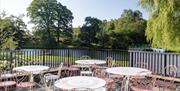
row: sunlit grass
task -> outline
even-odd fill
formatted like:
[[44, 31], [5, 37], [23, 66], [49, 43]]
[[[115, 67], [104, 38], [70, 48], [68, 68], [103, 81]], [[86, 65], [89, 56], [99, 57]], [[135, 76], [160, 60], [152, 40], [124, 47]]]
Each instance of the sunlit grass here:
[[[18, 58], [31, 61], [56, 61], [71, 62], [76, 62], [74, 61], [81, 59], [78, 57], [73, 57], [59, 56], [50, 56], [48, 55], [44, 56], [32, 55], [34, 56], [30, 55], [16, 55], [16, 57], [20, 57]], [[120, 60], [116, 60], [115, 64], [121, 66], [127, 66], [129, 62], [127, 61]]]

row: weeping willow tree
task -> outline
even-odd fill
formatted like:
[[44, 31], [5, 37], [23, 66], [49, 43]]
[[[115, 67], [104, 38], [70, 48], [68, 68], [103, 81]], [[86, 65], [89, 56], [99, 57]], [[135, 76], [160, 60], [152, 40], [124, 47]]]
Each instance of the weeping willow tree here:
[[150, 15], [147, 25], [146, 33], [147, 39], [152, 45], [152, 47], [165, 48], [169, 50], [178, 51], [180, 51], [180, 1], [178, 0], [139, 0], [140, 7], [141, 6], [148, 11]]

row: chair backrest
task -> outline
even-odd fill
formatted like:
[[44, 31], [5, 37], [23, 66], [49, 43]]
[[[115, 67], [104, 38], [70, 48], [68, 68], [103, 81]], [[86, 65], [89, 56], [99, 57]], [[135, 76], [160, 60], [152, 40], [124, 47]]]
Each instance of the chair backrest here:
[[177, 73], [177, 67], [174, 65], [167, 65], [164, 69], [164, 75], [167, 76], [172, 77], [176, 77]]
[[0, 80], [1, 78], [2, 72], [3, 74], [1, 67], [0, 70]]
[[86, 55], [83, 56], [82, 57], [81, 55], [80, 60], [84, 60], [91, 59], [91, 57]]
[[92, 67], [89, 65], [81, 65], [81, 71], [92, 71]]
[[[130, 82], [131, 80], [131, 85], [130, 83], [131, 87], [136, 86], [138, 86], [138, 88], [146, 89], [151, 89], [152, 91], [155, 85], [156, 78], [152, 77], [151, 76], [150, 74], [149, 76], [145, 76], [143, 79], [131, 78]], [[132, 87], [131, 89], [134, 91], [134, 90]], [[123, 89], [122, 87], [121, 89]], [[125, 85], [125, 84], [124, 83], [124, 85]], [[148, 90], [148, 91], [149, 91], [150, 90]]]
[[[43, 85], [46, 87], [48, 87], [48, 85], [46, 84], [48, 84], [45, 78], [45, 73], [49, 72], [47, 71], [49, 70], [44, 70], [40, 72], [39, 75], [40, 78], [39, 79], [40, 81], [36, 84], [40, 86]], [[47, 91], [48, 91], [48, 90], [47, 89]]]
[[15, 79], [17, 83], [24, 82], [28, 82], [32, 79], [29, 79], [29, 78], [31, 74], [32, 73], [22, 70], [18, 70], [20, 71], [16, 71], [16, 74]]
[[115, 59], [114, 61], [112, 57], [106, 57], [106, 59], [105, 59], [108, 67], [113, 67], [115, 64]]
[[3, 81], [11, 80], [11, 81], [15, 79], [15, 74], [11, 72], [13, 71], [8, 71], [0, 68], [0, 82]]
[[101, 78], [103, 78], [108, 77], [106, 73], [106, 70], [104, 69], [95, 69], [95, 71], [93, 71], [94, 76]]
[[3, 71], [0, 67], [0, 83], [3, 79], [2, 75], [3, 73]]
[[60, 77], [62, 69], [64, 63], [62, 61], [58, 68], [58, 74]]

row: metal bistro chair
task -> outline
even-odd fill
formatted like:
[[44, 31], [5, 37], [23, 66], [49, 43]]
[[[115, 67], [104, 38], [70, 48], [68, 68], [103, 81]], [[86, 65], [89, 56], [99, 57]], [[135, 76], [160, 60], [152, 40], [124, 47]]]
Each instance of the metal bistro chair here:
[[[109, 74], [109, 78], [113, 79], [115, 82], [121, 84], [124, 77], [123, 75]], [[115, 59], [114, 61], [112, 57], [107, 57], [106, 60], [107, 63], [107, 67], [116, 67], [119, 66], [115, 64]]]
[[96, 65], [91, 66], [96, 70], [100, 72], [108, 68], [113, 67], [114, 67], [115, 62], [112, 57], [106, 57], [105, 62], [106, 60], [106, 65], [102, 66]]
[[155, 83], [154, 85], [156, 78], [152, 78], [151, 76], [146, 76], [145, 78], [140, 80], [134, 79], [133, 78], [133, 82], [131, 78], [130, 89], [133, 91], [154, 91], [154, 88], [153, 90]]
[[44, 74], [45, 76], [45, 73], [49, 72], [46, 70], [42, 70], [44, 71], [41, 71], [39, 75], [40, 79], [39, 84], [38, 82], [39, 88], [38, 87], [37, 91], [53, 91], [55, 89], [51, 89], [48, 85], [48, 82], [46, 80]]
[[107, 67], [114, 67], [115, 63], [115, 59], [114, 61], [112, 57], [106, 57], [106, 60], [105, 58], [107, 65]]
[[89, 65], [82, 65], [81, 68], [80, 75], [83, 76], [93, 76], [93, 74], [92, 67]]
[[20, 70], [16, 72], [17, 76], [15, 77], [16, 79], [16, 85], [17, 91], [21, 90], [25, 91], [28, 90], [32, 90], [33, 88], [36, 84], [35, 82], [31, 82], [30, 79], [30, 77], [31, 73], [23, 70]]
[[[85, 64], [81, 65], [81, 69], [80, 74], [82, 76], [88, 76], [86, 75], [90, 76], [93, 76], [92, 67], [89, 65], [83, 65]], [[80, 56], [80, 60], [85, 60], [90, 59], [90, 56], [85, 55], [81, 57]]]
[[84, 60], [91, 59], [91, 57], [86, 55], [83, 56], [82, 57], [81, 55], [80, 60]]
[[74, 67], [69, 67], [68, 70], [68, 74], [67, 72], [68, 75], [66, 76], [79, 76], [80, 74], [80, 68]]
[[170, 80], [166, 79], [168, 80], [164, 79], [165, 80], [160, 79], [156, 80], [155, 85], [157, 87], [159, 87], [165, 89], [176, 89], [176, 86], [174, 80], [177, 74], [177, 67], [174, 65], [167, 65], [163, 70], [162, 76], [170, 77], [172, 79]]
[[8, 91], [12, 88], [14, 88], [12, 87], [16, 85], [16, 82], [14, 80], [15, 74], [7, 73], [6, 72], [6, 71], [0, 69], [0, 91], [3, 90], [4, 91]]
[[52, 86], [54, 82], [54, 81], [58, 80], [61, 76], [62, 66], [63, 68], [63, 62], [59, 65], [57, 74], [48, 73], [44, 75], [44, 77], [47, 83], [49, 83], [49, 86]]
[[[115, 81], [111, 78], [108, 77], [108, 75], [105, 70], [97, 71], [99, 70], [101, 69], [96, 70], [94, 72], [94, 76], [95, 76], [99, 78], [101, 78], [106, 81], [106, 87], [107, 91], [114, 91], [115, 87], [114, 85]], [[98, 89], [96, 90], [98, 91]], [[104, 91], [104, 90], [103, 89], [103, 91]]]

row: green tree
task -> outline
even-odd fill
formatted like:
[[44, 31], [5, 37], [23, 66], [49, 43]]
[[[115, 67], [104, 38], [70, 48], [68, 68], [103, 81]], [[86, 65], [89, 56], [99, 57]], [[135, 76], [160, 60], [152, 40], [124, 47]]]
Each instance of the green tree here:
[[26, 24], [23, 22], [22, 17], [24, 17], [24, 15], [20, 16], [17, 16], [19, 17], [13, 16], [12, 15], [12, 20], [15, 28], [14, 31], [13, 35], [14, 39], [12, 39], [18, 43], [17, 46], [18, 48], [22, 48], [25, 43], [25, 40], [27, 36], [26, 34], [27, 28], [26, 29]]
[[130, 46], [130, 42], [131, 42], [129, 37], [127, 33], [128, 32], [112, 32], [110, 35], [110, 44], [111, 48], [116, 49], [126, 49]]
[[[140, 27], [138, 26], [137, 28], [136, 24], [137, 26], [137, 23], [141, 23], [141, 21], [144, 22], [145, 21], [142, 17], [142, 13], [140, 11], [136, 10], [137, 11], [132, 11], [131, 9], [127, 10], [125, 9], [121, 15], [121, 16], [117, 21], [119, 25], [118, 25], [115, 27], [119, 29], [115, 29], [116, 31], [114, 32], [129, 31], [137, 31], [135, 30], [140, 31], [138, 28]], [[141, 25], [143, 24], [138, 24], [140, 25]]]
[[[146, 41], [145, 33], [146, 25], [146, 19], [145, 21], [142, 17], [142, 13], [141, 12], [137, 10], [133, 11], [130, 9], [128, 10], [124, 10], [123, 13], [122, 13], [120, 18], [113, 20], [112, 20], [107, 24], [109, 28], [109, 29], [113, 29], [113, 32], [111, 32], [111, 38], [110, 36], [111, 46], [113, 48], [127, 48], [131, 46], [135, 46], [144, 44], [148, 43]], [[117, 42], [122, 42], [120, 43]]]
[[[80, 32], [78, 37], [83, 46], [95, 47], [106, 48], [122, 48], [120, 49], [129, 48], [127, 47], [133, 46], [145, 44], [147, 43], [146, 40], [145, 34], [146, 22], [147, 21], [142, 18], [142, 14], [140, 11], [136, 10], [135, 11], [129, 10], [124, 10], [120, 18], [108, 21], [106, 20], [102, 21], [96, 18], [90, 17], [86, 17], [85, 20], [85, 24], [81, 27]], [[77, 28], [75, 32], [79, 32]], [[77, 40], [77, 37], [76, 38]]]
[[109, 43], [110, 40], [110, 36], [111, 32], [114, 28], [114, 24], [113, 23], [109, 23], [105, 20], [103, 21], [102, 22], [101, 27], [99, 32], [97, 32], [96, 36], [98, 40], [98, 43], [101, 48], [108, 48], [109, 46], [110, 41]]
[[146, 32], [147, 40], [151, 42], [152, 47], [166, 48], [167, 49], [176, 51], [180, 51], [180, 30], [179, 32], [180, 26], [179, 27], [180, 21], [180, 5], [179, 0], [139, 0], [139, 4], [150, 13], [150, 16], [147, 25]]
[[41, 38], [40, 38], [43, 43], [42, 42], [42, 46], [45, 45], [47, 45], [43, 47], [50, 48], [54, 47], [56, 43], [53, 41], [55, 41], [53, 37], [53, 35], [51, 31], [52, 31], [55, 29], [53, 28], [54, 24], [54, 20], [56, 12], [55, 10], [57, 5], [57, 1], [55, 0], [33, 0], [30, 5], [27, 9], [28, 13], [28, 15], [31, 19], [31, 22], [34, 23], [35, 27], [36, 32], [37, 31], [40, 31], [41, 35]]
[[[38, 48], [38, 45], [37, 44], [38, 43], [37, 41], [38, 41], [38, 39], [35, 39], [35, 36], [32, 34], [33, 32], [30, 31], [28, 30], [26, 31], [26, 38], [25, 38], [25, 41], [23, 46], [23, 48]], [[37, 43], [36, 42], [37, 42]]]
[[78, 46], [80, 46], [80, 40], [79, 35], [80, 37], [81, 27], [79, 25], [77, 28], [73, 28], [73, 45]]
[[[72, 31], [73, 33], [72, 28], [72, 18], [73, 20], [72, 12], [68, 9], [66, 8], [68, 7], [61, 5], [63, 4], [59, 3], [57, 5], [56, 11], [55, 22], [55, 26], [56, 30], [55, 30], [56, 32], [54, 33], [56, 37], [58, 44], [59, 42], [63, 42], [63, 43], [68, 41], [69, 41], [69, 43], [72, 38]], [[57, 25], [56, 23], [57, 21]]]
[[6, 14], [2, 13], [0, 15], [1, 16], [0, 19], [0, 41], [1, 45], [0, 43], [1, 48], [5, 48], [12, 47], [8, 45], [11, 43], [13, 44], [11, 45], [15, 45], [17, 46], [12, 46], [14, 49], [14, 47], [21, 48], [24, 44], [24, 42], [26, 34], [25, 35], [26, 26], [24, 22], [23, 22], [21, 18], [23, 17], [19, 16], [19, 17], [14, 16], [10, 15], [12, 16], [7, 16]]
[[5, 39], [3, 44], [2, 45], [2, 49], [15, 49], [19, 46], [17, 46], [18, 43], [12, 39], [14, 38], [12, 37], [7, 38]]
[[90, 17], [86, 17], [85, 20], [85, 24], [82, 26], [80, 36], [80, 40], [83, 45], [88, 46], [92, 46], [93, 44], [97, 44], [97, 40], [98, 41], [96, 37], [97, 31], [98, 33], [101, 29], [101, 27], [102, 21], [96, 18]]
[[35, 24], [35, 30], [36, 36], [39, 36], [40, 42], [44, 42], [42, 43], [39, 44], [46, 45], [46, 48], [52, 48], [58, 45], [59, 42], [66, 41], [72, 37], [72, 18], [73, 20], [72, 12], [55, 0], [33, 0], [29, 7], [27, 8], [28, 14], [28, 15], [31, 19], [31, 22]]

